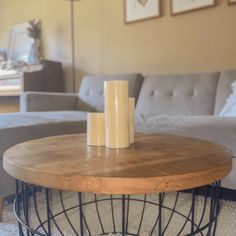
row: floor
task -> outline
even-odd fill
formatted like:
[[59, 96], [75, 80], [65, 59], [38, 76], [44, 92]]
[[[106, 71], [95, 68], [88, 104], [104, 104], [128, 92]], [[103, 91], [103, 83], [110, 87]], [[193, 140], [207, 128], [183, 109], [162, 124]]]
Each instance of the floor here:
[[1, 93], [0, 95], [0, 113], [6, 113], [19, 112], [19, 97], [11, 97], [1, 96]]
[[[221, 211], [218, 220], [218, 225], [216, 233], [216, 236], [236, 236], [236, 202], [225, 201], [221, 201]], [[17, 223], [12, 212], [12, 205], [6, 205], [4, 208], [4, 218], [3, 223], [0, 223], [0, 236], [17, 236], [18, 232]], [[147, 232], [146, 227], [151, 224], [153, 224], [152, 219], [156, 219], [156, 211], [153, 211], [153, 206], [146, 206], [143, 218], [143, 223], [139, 235], [142, 236], [151, 235]], [[100, 226], [97, 218], [94, 213], [96, 210], [95, 206], [85, 206], [84, 212], [87, 216], [87, 223], [93, 227], [91, 231], [92, 235], [96, 235], [97, 230]], [[100, 214], [104, 225], [104, 229], [111, 226], [112, 224], [111, 220], [109, 220], [110, 204], [106, 205], [100, 202], [99, 207]], [[188, 212], [188, 207], [191, 202], [191, 195], [183, 192], [179, 198], [177, 206], [181, 212]], [[138, 204], [130, 204], [130, 218], [133, 222], [137, 219], [140, 220], [140, 216], [143, 208], [143, 204]], [[62, 193], [63, 199], [66, 208], [78, 203], [78, 196], [73, 193]], [[64, 217], [58, 217], [57, 222], [64, 231], [63, 232], [65, 236], [70, 236], [75, 235], [67, 223], [62, 218]], [[61, 207], [60, 196], [58, 191], [54, 191], [50, 198], [56, 203], [52, 205], [52, 211], [57, 212]], [[172, 223], [166, 232], [165, 236], [174, 236], [178, 225], [181, 220], [177, 218], [172, 220]], [[44, 197], [44, 193], [37, 193], [38, 205], [39, 210], [43, 216], [45, 210]], [[78, 225], [78, 209], [74, 209], [68, 213], [73, 224], [77, 227]], [[203, 207], [204, 198], [198, 195], [196, 203], [196, 220], [199, 214], [198, 212]], [[169, 193], [165, 199], [165, 206], [172, 206], [176, 195], [173, 193]], [[120, 214], [121, 204], [114, 201], [114, 215], [116, 216]], [[133, 224], [130, 219], [129, 226], [130, 232], [136, 232], [137, 225]], [[154, 201], [159, 196], [154, 194], [149, 196], [147, 200], [151, 200]], [[94, 200], [94, 195], [90, 194], [83, 197], [89, 200]], [[60, 235], [54, 226], [53, 236]], [[32, 222], [34, 222], [36, 218], [35, 213], [31, 213]], [[116, 227], [119, 228], [121, 224], [120, 220], [116, 220]], [[137, 196], [136, 199], [143, 199], [143, 196]], [[105, 196], [100, 195], [97, 199], [101, 199]], [[169, 214], [164, 212], [163, 217], [167, 216]], [[186, 231], [187, 233], [189, 227], [187, 225]], [[180, 235], [185, 235], [184, 231]], [[106, 222], [109, 226], [105, 226]]]

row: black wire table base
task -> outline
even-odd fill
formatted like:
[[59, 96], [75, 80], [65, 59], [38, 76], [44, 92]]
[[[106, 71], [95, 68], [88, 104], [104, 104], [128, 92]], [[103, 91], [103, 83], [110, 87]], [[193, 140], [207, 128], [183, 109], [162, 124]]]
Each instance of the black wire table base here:
[[37, 235], [44, 236], [59, 235], [63, 236], [70, 235], [82, 236], [105, 235], [117, 235], [150, 236], [148, 235], [167, 236], [197, 235], [206, 236], [215, 236], [217, 218], [220, 208], [219, 200], [220, 190], [220, 182], [216, 182], [211, 185], [201, 187], [201, 195], [199, 195], [199, 188], [188, 190], [187, 192], [163, 193], [140, 195], [101, 195], [85, 193], [76, 193], [40, 188], [36, 186], [16, 180], [16, 198], [14, 202], [14, 212], [18, 221], [19, 233], [20, 236], [28, 236]]

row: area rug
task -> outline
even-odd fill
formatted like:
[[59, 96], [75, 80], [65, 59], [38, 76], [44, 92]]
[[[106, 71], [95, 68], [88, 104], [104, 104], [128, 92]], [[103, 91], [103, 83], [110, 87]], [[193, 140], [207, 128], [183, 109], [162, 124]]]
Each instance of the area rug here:
[[[91, 235], [98, 235], [96, 232], [100, 231], [101, 225], [96, 213], [98, 207], [104, 230], [112, 232], [115, 223], [116, 230], [121, 227], [121, 217], [119, 217], [121, 213], [121, 200], [117, 201], [113, 200], [115, 222], [113, 221], [110, 213], [111, 209], [110, 201], [106, 202], [101, 201], [97, 204], [91, 204], [84, 207], [84, 213], [86, 217], [87, 223], [91, 225]], [[151, 225], [155, 224], [157, 214], [154, 206], [146, 203], [145, 210], [143, 213], [143, 202], [136, 201], [138, 202], [130, 202], [129, 209], [129, 232], [134, 233], [135, 235], [140, 224], [140, 216], [143, 214], [142, 224], [140, 228], [139, 235], [142, 236], [147, 236], [151, 234], [147, 230]], [[221, 210], [218, 219], [216, 234], [216, 236], [236, 236], [236, 202], [226, 201], [221, 200]], [[4, 206], [3, 223], [0, 223], [0, 236], [18, 236], [18, 226], [12, 210], [12, 204], [8, 204]], [[181, 213], [188, 214], [191, 203], [192, 196], [187, 193], [181, 193], [178, 202], [177, 207]], [[64, 215], [60, 215], [56, 219], [57, 224], [63, 229], [63, 234], [66, 236], [71, 236], [76, 235], [66, 220]], [[78, 203], [78, 195], [70, 192], [63, 192], [63, 197], [64, 208], [69, 208]], [[173, 217], [172, 222], [166, 231], [164, 235], [169, 236], [176, 236], [176, 230], [179, 231], [179, 225], [182, 225], [183, 218]], [[60, 195], [58, 191], [54, 191], [50, 198], [53, 203], [51, 205], [51, 209], [54, 214], [62, 210], [60, 199]], [[68, 212], [68, 216], [70, 219], [72, 224], [79, 230], [79, 226], [78, 207]], [[195, 209], [196, 221], [200, 217], [200, 213], [204, 205], [204, 197], [200, 196], [197, 196]], [[42, 216], [45, 215], [44, 193], [40, 191], [37, 195], [38, 208]], [[165, 206], [173, 207], [176, 197], [176, 193], [168, 193], [165, 199]], [[82, 198], [87, 201], [106, 198], [106, 195], [100, 195], [86, 194]], [[32, 208], [31, 219], [32, 224], [37, 224], [37, 218], [33, 210], [33, 200], [31, 196], [31, 202], [30, 207]], [[146, 201], [154, 201], [158, 198], [158, 194], [154, 194], [147, 196]], [[58, 231], [55, 225], [52, 227], [53, 235], [57, 236], [61, 235]], [[190, 225], [187, 225], [180, 235], [184, 235], [189, 233]], [[163, 220], [168, 218], [171, 213], [167, 211], [163, 211]], [[143, 200], [146, 196], [135, 196], [134, 198]], [[207, 221], [209, 216], [206, 214], [203, 220]], [[85, 230], [85, 236], [90, 234]], [[157, 236], [157, 231], [152, 234]]]

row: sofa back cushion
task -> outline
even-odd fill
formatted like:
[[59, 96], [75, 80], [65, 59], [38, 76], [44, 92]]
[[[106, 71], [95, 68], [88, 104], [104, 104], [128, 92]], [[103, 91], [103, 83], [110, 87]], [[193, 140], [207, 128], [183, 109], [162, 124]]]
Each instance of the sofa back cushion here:
[[227, 70], [229, 71], [224, 71], [220, 73], [220, 75], [216, 93], [215, 108], [214, 113], [215, 115], [219, 115], [219, 114], [223, 108], [226, 103], [227, 98], [230, 96], [233, 91], [232, 90], [231, 84], [235, 81], [236, 81], [236, 70]]
[[140, 89], [142, 84], [143, 78], [140, 74], [119, 74], [115, 75], [99, 75], [85, 76], [82, 81], [81, 84], [78, 96], [79, 96], [77, 108], [79, 109], [80, 104], [83, 103], [83, 108], [86, 104], [88, 112], [89, 111], [94, 111], [103, 112], [104, 110], [104, 81], [109, 80], [127, 80], [129, 85], [129, 97], [135, 97], [136, 101], [139, 94]]
[[140, 93], [136, 108], [136, 113], [141, 113], [161, 115], [211, 115], [214, 113], [215, 97], [219, 74], [218, 72], [213, 72], [211, 73], [194, 74], [172, 75], [150, 75], [145, 77]]

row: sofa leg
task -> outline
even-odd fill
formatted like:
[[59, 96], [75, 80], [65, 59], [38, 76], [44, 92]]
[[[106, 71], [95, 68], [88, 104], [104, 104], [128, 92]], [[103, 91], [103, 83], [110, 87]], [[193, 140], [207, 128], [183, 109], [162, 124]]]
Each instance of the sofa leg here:
[[2, 222], [3, 218], [3, 206], [4, 200], [1, 196], [0, 199], [0, 222]]

